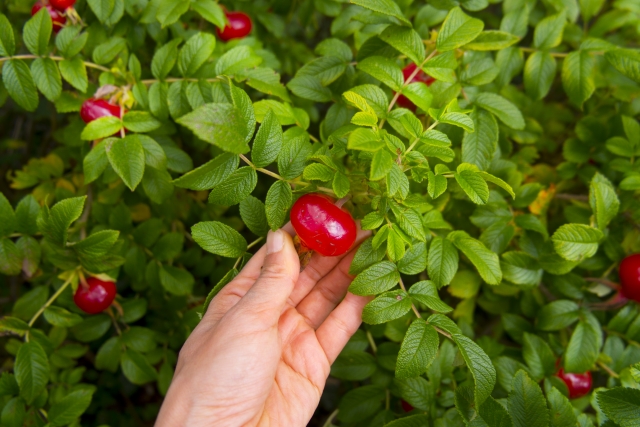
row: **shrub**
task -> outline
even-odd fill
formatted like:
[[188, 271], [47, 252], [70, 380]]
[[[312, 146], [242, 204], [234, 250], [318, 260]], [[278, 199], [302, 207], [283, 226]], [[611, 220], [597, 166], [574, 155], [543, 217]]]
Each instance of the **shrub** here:
[[[333, 377], [313, 425], [370, 426], [638, 426], [640, 420], [640, 318], [637, 305], [619, 293], [617, 266], [626, 255], [640, 252], [640, 124], [640, 53], [635, 49], [640, 31], [640, 7], [633, 0], [350, 0], [224, 2], [228, 10], [243, 10], [254, 19], [250, 36], [225, 32], [225, 9], [213, 0], [80, 0], [53, 23], [46, 7], [30, 17], [32, 3], [8, 0], [0, 4], [0, 96], [2, 132], [0, 241], [3, 365], [0, 387], [1, 425], [46, 425], [114, 425], [151, 425], [170, 382], [179, 349], [216, 292], [239, 271], [268, 231], [285, 225], [294, 199], [313, 191], [347, 200], [345, 206], [373, 234], [357, 251], [351, 267], [353, 294], [376, 296], [363, 312], [364, 323], [332, 368]], [[74, 291], [88, 287], [117, 280], [117, 299], [105, 312], [88, 315], [74, 304]], [[568, 389], [572, 372], [595, 384]], [[102, 311], [103, 306], [80, 303], [86, 311]]]

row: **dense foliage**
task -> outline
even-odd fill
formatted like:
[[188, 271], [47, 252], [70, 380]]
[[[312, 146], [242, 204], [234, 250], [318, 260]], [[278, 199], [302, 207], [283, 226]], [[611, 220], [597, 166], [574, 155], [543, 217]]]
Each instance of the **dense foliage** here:
[[[635, 0], [295, 0], [224, 1], [224, 7], [212, 0], [56, 0], [65, 6], [58, 12], [21, 0], [0, 2], [0, 148], [0, 239], [2, 374], [0, 378], [0, 422], [1, 426], [151, 425], [169, 385], [179, 350], [215, 293], [235, 275], [268, 233], [286, 223], [293, 201], [313, 191], [336, 198], [373, 234], [357, 251], [351, 267], [353, 294], [375, 296], [363, 312], [364, 324], [337, 361], [313, 425], [366, 426], [631, 427], [640, 423], [640, 311], [619, 292], [618, 265], [628, 255], [640, 252], [640, 52], [640, 4]], [[89, 292], [94, 283], [117, 282], [117, 298], [105, 312], [101, 302], [74, 303], [74, 292]], [[225, 11], [245, 11], [254, 21], [250, 36], [225, 30]], [[114, 106], [95, 116], [91, 99]]]

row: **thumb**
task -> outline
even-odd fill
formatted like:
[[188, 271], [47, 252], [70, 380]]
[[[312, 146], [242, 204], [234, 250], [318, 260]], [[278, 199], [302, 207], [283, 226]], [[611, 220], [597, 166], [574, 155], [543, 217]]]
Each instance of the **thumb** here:
[[278, 319], [298, 279], [300, 269], [299, 258], [290, 235], [283, 230], [268, 232], [266, 247], [266, 254], [260, 275], [241, 302], [245, 309], [257, 312], [265, 312], [273, 313], [275, 319]]

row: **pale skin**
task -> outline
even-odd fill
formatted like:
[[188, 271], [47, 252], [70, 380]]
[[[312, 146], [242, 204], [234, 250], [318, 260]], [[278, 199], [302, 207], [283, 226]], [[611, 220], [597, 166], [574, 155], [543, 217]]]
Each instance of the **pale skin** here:
[[361, 231], [353, 250], [342, 257], [325, 257], [315, 254], [301, 273], [299, 260], [290, 236], [286, 231], [269, 232], [266, 243], [247, 264], [237, 277], [220, 291], [212, 301], [206, 313], [181, 350], [174, 377], [156, 423], [156, 427], [201, 426], [231, 427], [248, 426], [273, 427], [305, 427], [312, 416], [318, 404], [333, 362], [360, 325], [362, 310], [369, 299], [348, 293], [347, 289], [353, 278], [348, 271], [357, 246], [368, 234]]

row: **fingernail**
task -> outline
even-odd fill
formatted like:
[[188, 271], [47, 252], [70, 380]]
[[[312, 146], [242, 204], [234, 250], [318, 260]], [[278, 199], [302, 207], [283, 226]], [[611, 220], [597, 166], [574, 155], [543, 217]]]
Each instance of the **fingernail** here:
[[284, 236], [282, 230], [278, 230], [274, 232], [270, 230], [267, 237], [267, 254], [271, 254], [276, 253], [282, 250], [284, 243]]

